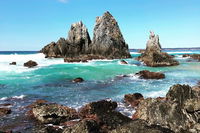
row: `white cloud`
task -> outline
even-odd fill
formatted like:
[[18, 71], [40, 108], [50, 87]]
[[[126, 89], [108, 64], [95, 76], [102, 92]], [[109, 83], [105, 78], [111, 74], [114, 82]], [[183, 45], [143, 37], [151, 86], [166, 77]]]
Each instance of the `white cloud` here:
[[69, 1], [67, 0], [58, 0], [59, 2], [66, 3]]

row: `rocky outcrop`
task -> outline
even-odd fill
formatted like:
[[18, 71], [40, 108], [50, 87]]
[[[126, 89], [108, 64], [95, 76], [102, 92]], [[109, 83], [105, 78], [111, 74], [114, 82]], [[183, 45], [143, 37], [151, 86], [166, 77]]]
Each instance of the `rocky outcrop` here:
[[199, 122], [200, 118], [199, 112], [200, 98], [200, 88], [198, 87], [193, 88], [187, 85], [179, 85], [179, 84], [171, 87], [165, 98], [148, 98], [140, 102], [135, 114], [133, 115], [133, 119], [141, 119], [145, 120], [150, 124], [154, 124], [159, 125], [170, 128], [171, 129], [176, 132], [186, 133], [195, 132], [200, 132], [200, 126]]
[[160, 126], [152, 125], [148, 125], [148, 123], [142, 120], [135, 120], [127, 124], [121, 126], [116, 129], [113, 130], [108, 133], [175, 133], [171, 130], [166, 128], [164, 128]]
[[38, 65], [35, 61], [29, 60], [31, 61], [29, 61], [25, 63], [24, 62], [24, 66], [30, 68], [34, 67]]
[[9, 63], [9, 65], [16, 65], [18, 63], [14, 62], [10, 62], [12, 63]]
[[72, 109], [68, 107], [57, 104], [50, 103], [46, 104], [48, 103], [43, 103], [43, 100], [42, 103], [36, 104], [36, 106], [33, 106], [32, 110], [31, 111], [33, 115], [36, 119], [42, 123], [49, 124], [47, 123], [55, 124], [59, 124], [59, 123], [75, 119], [79, 118], [78, 117], [77, 113], [75, 109]]
[[93, 35], [93, 40], [92, 44], [91, 49], [92, 54], [102, 55], [108, 58], [129, 58], [131, 57], [129, 52], [128, 45], [126, 44], [121, 32], [119, 28], [118, 24], [113, 16], [108, 12], [107, 12], [102, 15], [104, 16], [98, 17], [96, 18], [96, 22]]
[[192, 59], [200, 61], [200, 54], [185, 54], [181, 56], [184, 57], [188, 57]]
[[82, 56], [88, 56], [92, 59], [99, 57], [101, 59], [127, 58], [131, 57], [129, 51], [128, 46], [125, 42], [118, 25], [116, 21], [112, 15], [108, 12], [106, 12], [102, 17], [98, 17], [96, 21], [96, 24], [94, 30], [94, 34], [93, 41], [91, 41], [88, 31], [85, 25], [81, 22], [76, 23], [71, 25], [70, 31], [68, 32], [68, 36], [66, 40], [63, 38], [59, 38], [61, 39], [57, 42], [53, 42], [44, 47], [40, 52], [44, 53], [48, 59], [50, 57], [58, 58], [63, 57], [69, 59], [65, 59], [66, 63], [70, 58], [76, 58], [76, 60], [81, 60]]
[[[69, 43], [70, 44], [72, 49], [67, 52], [67, 54], [70, 52], [71, 54], [71, 56], [75, 56], [84, 54], [88, 54], [89, 53], [89, 49], [91, 42], [91, 41], [88, 31], [86, 27], [82, 22], [77, 22], [79, 23], [72, 24], [70, 30], [68, 34], [68, 39], [67, 39]], [[65, 55], [67, 56], [69, 55], [67, 55]]]
[[135, 94], [126, 94], [124, 97], [124, 99], [125, 103], [130, 104], [133, 108], [137, 107], [141, 100], [144, 100], [144, 98], [142, 94], [138, 93], [133, 93]]
[[161, 79], [165, 78], [165, 74], [158, 72], [151, 72], [147, 70], [142, 70], [144, 71], [141, 71], [135, 74], [139, 76], [139, 78], [144, 79]]
[[169, 55], [168, 54], [161, 51], [161, 46], [159, 40], [159, 36], [154, 34], [153, 32], [150, 32], [149, 40], [148, 40], [145, 52], [143, 53], [142, 54], [142, 55], [137, 58], [138, 60], [144, 62], [147, 66], [154, 67], [173, 66], [178, 65], [179, 65], [179, 62], [173, 59], [173, 57]]

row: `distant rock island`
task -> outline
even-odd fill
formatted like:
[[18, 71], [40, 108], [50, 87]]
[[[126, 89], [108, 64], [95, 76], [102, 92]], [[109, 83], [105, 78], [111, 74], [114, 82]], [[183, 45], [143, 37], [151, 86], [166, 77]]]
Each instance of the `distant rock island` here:
[[166, 53], [162, 52], [161, 44], [160, 44], [159, 40], [159, 36], [154, 34], [155, 33], [150, 31], [150, 34], [148, 42], [147, 40], [146, 50], [144, 51], [142, 51], [142, 55], [137, 58], [140, 61], [144, 62], [147, 66], [154, 67], [171, 66], [179, 65], [179, 62], [173, 59], [174, 58]]
[[52, 42], [44, 47], [40, 52], [44, 53], [48, 59], [50, 57], [57, 58], [68, 58], [64, 60], [67, 62], [71, 57], [70, 62], [81, 58], [81, 60], [94, 59], [116, 59], [129, 58], [131, 57], [128, 46], [125, 41], [119, 27], [117, 22], [113, 16], [108, 12], [104, 12], [103, 16], [99, 17], [96, 18], [96, 22], [93, 34], [93, 39], [91, 40], [87, 29], [85, 25], [81, 22], [76, 23], [72, 24], [69, 33], [68, 31], [68, 35], [67, 39], [63, 38], [61, 38], [56, 42]]

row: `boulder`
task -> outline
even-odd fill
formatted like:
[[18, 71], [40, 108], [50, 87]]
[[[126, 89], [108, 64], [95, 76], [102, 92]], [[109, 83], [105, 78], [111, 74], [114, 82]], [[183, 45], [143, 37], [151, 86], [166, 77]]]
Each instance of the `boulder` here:
[[79, 118], [78, 117], [76, 110], [62, 105], [52, 103], [48, 103], [48, 104], [41, 102], [43, 103], [40, 103], [35, 106], [34, 105], [31, 111], [32, 112], [34, 117], [39, 121], [42, 123], [47, 124], [49, 123], [54, 124], [59, 124], [59, 123], [75, 119]]
[[185, 54], [181, 57], [188, 57], [195, 60], [200, 61], [200, 54]]
[[11, 109], [9, 108], [0, 108], [0, 117], [10, 114], [11, 114]]
[[147, 70], [142, 70], [144, 71], [141, 71], [135, 74], [137, 75], [142, 79], [161, 79], [165, 78], [165, 74], [158, 72], [151, 72]]
[[172, 130], [165, 128], [162, 127], [157, 125], [148, 125], [148, 123], [143, 120], [135, 120], [133, 121], [128, 123], [116, 128], [116, 129], [113, 130], [108, 133], [175, 133]]
[[31, 61], [29, 61], [25, 63], [24, 62], [24, 66], [30, 68], [34, 67], [38, 65], [35, 61], [29, 60]]
[[161, 46], [159, 40], [159, 36], [154, 34], [153, 32], [150, 32], [149, 40], [148, 40], [145, 52], [140, 56], [136, 59], [143, 62], [148, 66], [153, 67], [173, 66], [178, 65], [179, 65], [179, 62], [173, 59], [173, 57], [169, 55], [168, 54], [161, 51]]
[[124, 99], [125, 103], [130, 104], [133, 108], [137, 107], [141, 100], [144, 100], [144, 98], [142, 94], [138, 93], [133, 93], [135, 94], [126, 94], [124, 97]]
[[136, 108], [136, 112], [133, 116], [133, 119], [142, 119], [146, 121], [150, 124], [160, 125], [171, 129], [176, 132], [181, 132], [185, 133], [193, 131], [195, 132], [199, 132], [199, 124], [200, 116], [198, 112], [199, 110], [199, 106], [200, 102], [199, 98], [200, 98], [197, 94], [197, 92], [194, 92], [193, 88], [187, 85], [179, 85], [179, 84], [171, 87], [165, 98], [148, 98], [140, 102], [137, 109]]
[[125, 42], [125, 41], [119, 27], [117, 22], [113, 16], [108, 12], [106, 12], [102, 15], [104, 16], [98, 17], [96, 18], [96, 22], [93, 34], [93, 38], [91, 46], [91, 50], [92, 54], [97, 55], [101, 55], [106, 57], [107, 58], [112, 58], [110, 59], [119, 58], [130, 58], [131, 56], [129, 51], [128, 46]]
[[80, 109], [79, 114], [80, 118], [91, 118], [97, 122], [103, 131], [108, 132], [106, 131], [111, 130], [121, 125], [131, 121], [132, 120], [128, 117], [127, 117], [116, 111], [115, 110], [117, 106], [117, 103], [115, 102], [103, 100], [102, 101], [94, 102], [90, 103], [86, 105]]
[[84, 79], [80, 77], [73, 79], [73, 81], [71, 82], [79, 83], [84, 81]]
[[9, 63], [9, 65], [16, 65], [18, 63], [14, 62], [10, 62], [12, 63]]
[[82, 121], [75, 125], [69, 128], [63, 129], [65, 130], [61, 133], [100, 133], [100, 128], [96, 121], [92, 120], [82, 120]]

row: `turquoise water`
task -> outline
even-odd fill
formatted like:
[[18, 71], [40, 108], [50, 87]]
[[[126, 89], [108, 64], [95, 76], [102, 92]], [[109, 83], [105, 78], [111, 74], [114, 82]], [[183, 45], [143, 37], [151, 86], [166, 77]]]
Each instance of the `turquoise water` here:
[[[165, 96], [170, 86], [178, 83], [183, 84], [195, 85], [200, 79], [200, 62], [186, 58], [182, 58], [180, 54], [187, 53], [200, 53], [199, 49], [194, 51], [171, 51], [167, 51], [171, 54], [176, 56], [174, 57], [180, 62], [180, 66], [166, 67], [160, 67], [154, 68], [143, 66], [143, 64], [133, 59], [126, 59], [129, 63], [129, 65], [121, 65], [118, 60], [101, 60], [91, 61], [87, 63], [64, 63], [63, 59], [45, 59], [43, 54], [37, 53], [31, 53], [21, 54], [17, 53], [13, 54], [0, 54], [0, 103], [4, 103], [9, 102], [14, 104], [13, 108], [14, 108], [16, 115], [18, 110], [17, 107], [22, 107], [27, 105], [38, 99], [43, 99], [76, 108], [78, 108], [89, 102], [109, 98], [119, 102], [121, 107], [123, 104], [122, 102], [124, 94], [137, 92], [141, 93], [146, 97], [152, 97]], [[166, 78], [161, 80], [146, 80], [140, 79], [133, 74], [142, 70], [147, 70], [166, 73]], [[23, 63], [31, 59], [38, 62], [39, 66], [31, 69], [23, 67]], [[85, 82], [76, 84], [70, 81], [76, 77], [81, 77], [85, 79]], [[9, 63], [13, 61], [17, 62], [17, 66], [10, 66]], [[132, 56], [135, 57], [140, 54], [132, 50]], [[130, 74], [132, 77], [119, 77], [125, 74]], [[124, 106], [121, 111], [123, 111]]]

